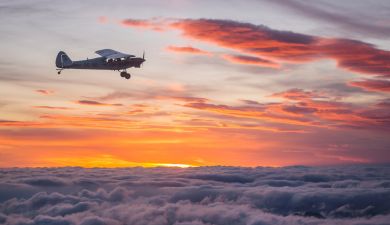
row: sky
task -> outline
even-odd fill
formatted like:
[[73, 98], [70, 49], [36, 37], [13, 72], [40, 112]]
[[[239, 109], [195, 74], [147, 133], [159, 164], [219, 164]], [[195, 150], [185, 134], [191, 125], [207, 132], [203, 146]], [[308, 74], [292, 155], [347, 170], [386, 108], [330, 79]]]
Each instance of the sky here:
[[[260, 166], [364, 164], [388, 163], [390, 159], [390, 54], [390, 1], [345, 1], [253, 0], [244, 1], [230, 0], [105, 1], [55, 1], [2, 0], [0, 6], [0, 167], [36, 167], [81, 166], [85, 167], [170, 166], [184, 167], [213, 165]], [[97, 57], [94, 51], [106, 48], [140, 56], [145, 51], [146, 61], [141, 68], [128, 69], [133, 78], [125, 80], [115, 71], [65, 70], [58, 76], [55, 68], [55, 57], [59, 51], [65, 51], [73, 61]]]

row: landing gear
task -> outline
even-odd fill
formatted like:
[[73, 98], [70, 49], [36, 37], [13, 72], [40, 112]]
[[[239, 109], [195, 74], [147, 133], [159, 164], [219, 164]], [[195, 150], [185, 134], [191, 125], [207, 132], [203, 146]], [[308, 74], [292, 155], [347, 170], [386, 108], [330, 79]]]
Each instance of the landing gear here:
[[126, 79], [130, 79], [131, 75], [125, 71], [124, 71], [120, 73], [120, 76], [126, 78]]
[[57, 69], [58, 73], [57, 71], [57, 74], [60, 75], [63, 69]]

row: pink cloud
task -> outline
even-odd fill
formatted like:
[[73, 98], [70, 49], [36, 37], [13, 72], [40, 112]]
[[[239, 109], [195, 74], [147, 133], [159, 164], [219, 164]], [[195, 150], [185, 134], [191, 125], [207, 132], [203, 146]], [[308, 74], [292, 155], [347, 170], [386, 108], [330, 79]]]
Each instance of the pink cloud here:
[[294, 88], [286, 91], [275, 93], [270, 96], [273, 97], [279, 97], [290, 100], [300, 100], [316, 98], [325, 98], [325, 95], [315, 91], [306, 91], [302, 89]]
[[156, 30], [159, 30], [168, 28], [181, 30], [184, 37], [206, 42], [222, 47], [233, 49], [240, 52], [249, 53], [257, 56], [282, 62], [301, 63], [322, 59], [334, 59], [339, 67], [351, 71], [365, 74], [378, 75], [385, 77], [390, 77], [390, 52], [388, 51], [379, 49], [371, 44], [351, 39], [329, 38], [303, 34], [292, 32], [272, 29], [263, 25], [257, 25], [229, 20], [197, 19], [157, 20], [137, 20], [129, 19], [122, 21], [123, 26], [140, 27]]
[[276, 63], [269, 60], [263, 59], [259, 57], [249, 56], [248, 55], [224, 54], [222, 57], [228, 61], [233, 63], [249, 65], [264, 67], [275, 68], [280, 68], [280, 65]]
[[171, 45], [166, 48], [168, 51], [180, 53], [187, 53], [196, 54], [213, 55], [210, 52], [202, 50], [198, 48], [195, 48], [191, 46], [173, 46]]
[[347, 83], [351, 86], [359, 87], [360, 88], [370, 91], [386, 92], [390, 92], [390, 81], [388, 80], [370, 79], [364, 79], [366, 80], [358, 81], [354, 81]]
[[108, 18], [105, 16], [101, 16], [98, 18], [98, 22], [101, 24], [105, 24], [108, 23]]

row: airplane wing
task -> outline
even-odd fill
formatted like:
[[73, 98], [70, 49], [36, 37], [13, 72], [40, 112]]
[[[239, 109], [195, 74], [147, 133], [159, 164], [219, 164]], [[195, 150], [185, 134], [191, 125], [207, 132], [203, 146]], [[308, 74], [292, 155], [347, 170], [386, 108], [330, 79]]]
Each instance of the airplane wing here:
[[96, 53], [99, 55], [108, 59], [127, 58], [128, 57], [136, 57], [133, 55], [126, 54], [110, 49], [103, 49], [95, 52]]

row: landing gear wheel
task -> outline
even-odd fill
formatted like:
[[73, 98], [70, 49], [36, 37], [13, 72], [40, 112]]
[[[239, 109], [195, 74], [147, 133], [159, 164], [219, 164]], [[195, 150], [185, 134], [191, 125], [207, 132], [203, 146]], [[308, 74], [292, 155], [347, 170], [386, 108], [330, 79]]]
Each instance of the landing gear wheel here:
[[123, 70], [120, 74], [121, 77], [128, 79], [130, 79], [131, 75], [128, 73], [124, 71]]
[[61, 73], [61, 71], [56, 72], [58, 73], [59, 76]]

